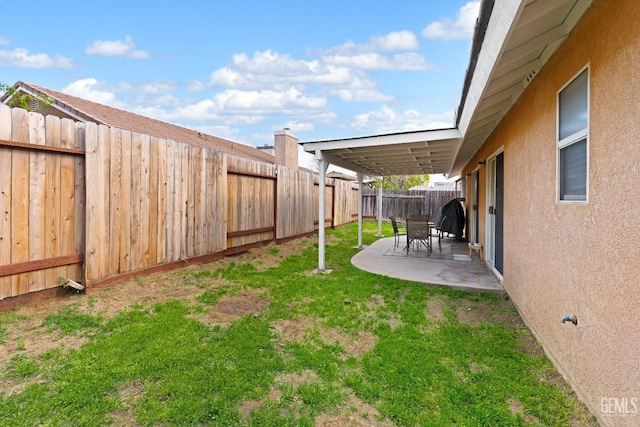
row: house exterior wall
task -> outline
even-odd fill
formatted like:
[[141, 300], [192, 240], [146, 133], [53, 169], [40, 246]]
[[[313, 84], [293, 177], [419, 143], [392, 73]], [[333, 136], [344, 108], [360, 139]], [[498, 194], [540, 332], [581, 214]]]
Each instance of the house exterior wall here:
[[[557, 52], [552, 56], [483, 146], [463, 170], [463, 177], [500, 149], [504, 148], [504, 267], [503, 284], [525, 320], [559, 370], [602, 423], [608, 425], [640, 425], [640, 260], [640, 230], [637, 220], [640, 210], [637, 193], [640, 183], [640, 10], [635, 0], [595, 0]], [[587, 203], [558, 203], [557, 198], [557, 167], [556, 136], [558, 91], [589, 65], [590, 121], [589, 126]], [[480, 225], [479, 239], [486, 247], [487, 193], [487, 166], [480, 168], [479, 205]], [[561, 323], [566, 314], [577, 316], [578, 324]], [[471, 194], [471, 179], [467, 179], [467, 194]]]

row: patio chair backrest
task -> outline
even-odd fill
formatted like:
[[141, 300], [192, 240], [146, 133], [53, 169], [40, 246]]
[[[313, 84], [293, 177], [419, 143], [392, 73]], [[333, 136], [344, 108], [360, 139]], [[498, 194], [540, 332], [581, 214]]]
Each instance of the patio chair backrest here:
[[429, 225], [424, 221], [419, 221], [407, 220], [407, 235], [412, 239], [421, 239], [429, 237]]
[[390, 218], [394, 232], [395, 234], [399, 233], [399, 231], [398, 227], [397, 222], [394, 216], [390, 216], [389, 218]]

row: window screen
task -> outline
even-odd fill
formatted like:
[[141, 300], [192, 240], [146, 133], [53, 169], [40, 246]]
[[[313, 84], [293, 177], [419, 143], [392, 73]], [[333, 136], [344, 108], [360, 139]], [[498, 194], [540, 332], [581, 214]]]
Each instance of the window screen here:
[[587, 162], [587, 143], [585, 138], [560, 150], [560, 199], [568, 201], [582, 201], [586, 200]]

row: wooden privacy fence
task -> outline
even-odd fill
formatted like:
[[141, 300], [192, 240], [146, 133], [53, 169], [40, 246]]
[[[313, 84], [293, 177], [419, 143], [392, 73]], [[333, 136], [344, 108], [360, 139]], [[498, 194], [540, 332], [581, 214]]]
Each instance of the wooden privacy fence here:
[[[439, 190], [435, 191], [423, 190], [383, 190], [382, 199], [382, 217], [387, 218], [390, 216], [394, 216], [399, 219], [407, 218], [413, 215], [429, 215], [434, 221], [440, 208], [449, 201], [458, 197], [456, 191], [443, 191]], [[378, 189], [363, 189], [363, 215], [366, 217], [376, 217], [378, 210]]]
[[[203, 262], [265, 242], [282, 240], [313, 233], [318, 223], [318, 177], [312, 173], [236, 157], [213, 150], [90, 123], [80, 123], [0, 105], [0, 300], [60, 286], [62, 277], [90, 286], [157, 269], [168, 269], [190, 262]], [[357, 214], [357, 191], [350, 182], [327, 179], [325, 220], [330, 227], [352, 222]]]

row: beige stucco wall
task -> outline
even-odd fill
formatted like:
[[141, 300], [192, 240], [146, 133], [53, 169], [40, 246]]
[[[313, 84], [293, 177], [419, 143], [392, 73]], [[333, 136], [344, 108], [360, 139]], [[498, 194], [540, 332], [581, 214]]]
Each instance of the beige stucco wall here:
[[[504, 146], [505, 195], [504, 216], [504, 285], [525, 320], [556, 365], [604, 425], [640, 425], [640, 336], [640, 201], [637, 196], [640, 185], [640, 7], [636, 0], [595, 0], [578, 25], [533, 81], [489, 139], [462, 173], [470, 173], [479, 162]], [[561, 204], [556, 201], [556, 115], [558, 91], [588, 64], [590, 68], [590, 102], [588, 204]], [[480, 242], [485, 243], [486, 197], [486, 167], [480, 167]], [[564, 314], [577, 315], [578, 325], [560, 323]], [[628, 414], [610, 413], [623, 411], [625, 400]], [[471, 191], [469, 179], [467, 193]]]

